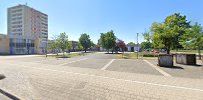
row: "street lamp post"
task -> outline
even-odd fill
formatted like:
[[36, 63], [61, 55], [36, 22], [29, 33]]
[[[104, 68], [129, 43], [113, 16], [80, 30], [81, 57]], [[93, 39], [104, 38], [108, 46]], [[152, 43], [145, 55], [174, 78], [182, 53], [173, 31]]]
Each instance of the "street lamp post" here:
[[46, 39], [46, 45], [45, 49], [46, 57], [47, 59], [47, 51], [48, 45], [47, 47], [48, 43], [48, 36]]
[[137, 60], [138, 58], [138, 34], [140, 33], [137, 33]]

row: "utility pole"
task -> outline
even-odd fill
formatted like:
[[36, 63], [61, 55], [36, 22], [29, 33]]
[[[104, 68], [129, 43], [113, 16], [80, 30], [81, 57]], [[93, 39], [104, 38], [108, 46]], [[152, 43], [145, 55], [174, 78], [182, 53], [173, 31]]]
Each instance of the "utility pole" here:
[[138, 34], [140, 33], [137, 33], [137, 60], [138, 58]]
[[46, 45], [45, 49], [46, 57], [47, 59], [47, 54], [48, 42], [48, 36], [46, 39]]

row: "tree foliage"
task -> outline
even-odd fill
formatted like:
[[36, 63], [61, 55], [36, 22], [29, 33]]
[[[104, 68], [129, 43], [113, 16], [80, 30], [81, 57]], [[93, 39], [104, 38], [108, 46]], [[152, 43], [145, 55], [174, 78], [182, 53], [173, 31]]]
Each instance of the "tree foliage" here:
[[150, 32], [147, 32], [143, 33], [144, 40], [148, 42], [152, 41], [151, 40], [151, 37]]
[[81, 44], [85, 51], [86, 52], [88, 48], [92, 47], [91, 46], [91, 42], [90, 37], [88, 34], [84, 33], [83, 35], [82, 33], [79, 39], [80, 44]]
[[[197, 49], [200, 57], [201, 53], [201, 49], [203, 49], [203, 29], [201, 25], [197, 23], [196, 22], [194, 26], [193, 24], [186, 34], [183, 35], [180, 40], [180, 44], [182, 44], [182, 46], [186, 49]], [[201, 60], [201, 57], [200, 58]]]
[[112, 52], [116, 44], [116, 37], [113, 31], [112, 30], [106, 33], [101, 33], [100, 39], [100, 43], [102, 47], [108, 50], [108, 53], [111, 48], [112, 50]]
[[122, 40], [118, 39], [116, 42], [116, 46], [119, 50], [120, 47], [124, 53], [124, 50], [126, 46], [125, 42]]
[[57, 37], [56, 42], [60, 49], [62, 50], [63, 54], [64, 54], [65, 50], [68, 49], [69, 45], [68, 39], [68, 35], [64, 32], [65, 33], [59, 33], [61, 34]]
[[47, 49], [52, 52], [56, 53], [58, 51], [59, 47], [57, 42], [54, 38], [54, 40], [50, 40], [48, 41], [48, 45]]
[[78, 43], [78, 50], [80, 50], [80, 51], [84, 49], [82, 45], [80, 44], [82, 43]]
[[151, 49], [152, 47], [151, 39], [151, 35], [150, 32], [146, 32], [142, 34], [144, 35], [143, 36], [145, 41], [141, 43], [141, 46], [142, 50], [147, 49]]
[[137, 45], [133, 42], [129, 42], [127, 45], [133, 46]]
[[170, 53], [170, 49], [172, 48], [176, 48], [180, 45], [179, 42], [180, 37], [187, 32], [187, 30], [190, 26], [190, 21], [189, 23], [186, 19], [186, 16], [183, 16], [178, 13], [176, 13], [174, 14], [169, 16], [165, 19], [164, 23], [153, 23], [151, 29], [151, 30], [153, 34], [152, 38], [153, 42], [153, 46], [157, 48], [164, 48], [166, 49], [168, 54]]
[[150, 42], [142, 42], [141, 45], [142, 50], [149, 49], [153, 48], [152, 47], [152, 43]]

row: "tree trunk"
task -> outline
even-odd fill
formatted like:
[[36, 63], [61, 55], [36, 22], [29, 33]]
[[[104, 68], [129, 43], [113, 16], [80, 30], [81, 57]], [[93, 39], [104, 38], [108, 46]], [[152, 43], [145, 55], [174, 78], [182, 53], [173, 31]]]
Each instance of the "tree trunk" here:
[[63, 57], [65, 57], [64, 50], [63, 52]]
[[170, 49], [165, 49], [167, 50], [167, 54], [170, 54]]
[[168, 54], [170, 54], [170, 46], [166, 46], [167, 55]]
[[198, 49], [199, 60], [201, 60], [201, 51], [199, 46]]
[[85, 54], [86, 52], [86, 47], [85, 49]]

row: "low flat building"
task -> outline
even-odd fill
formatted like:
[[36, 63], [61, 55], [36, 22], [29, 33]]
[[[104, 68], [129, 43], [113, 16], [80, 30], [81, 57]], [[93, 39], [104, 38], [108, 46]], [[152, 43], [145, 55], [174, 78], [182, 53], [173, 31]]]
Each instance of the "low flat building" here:
[[136, 45], [138, 44], [131, 45], [133, 44], [129, 45], [131, 44], [127, 44], [126, 48], [127, 46], [127, 51], [130, 52], [140, 51], [141, 49], [141, 48], [140, 44]]
[[69, 41], [69, 42], [71, 45], [70, 52], [74, 52], [79, 50], [79, 42], [77, 41]]

